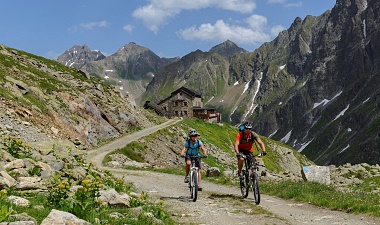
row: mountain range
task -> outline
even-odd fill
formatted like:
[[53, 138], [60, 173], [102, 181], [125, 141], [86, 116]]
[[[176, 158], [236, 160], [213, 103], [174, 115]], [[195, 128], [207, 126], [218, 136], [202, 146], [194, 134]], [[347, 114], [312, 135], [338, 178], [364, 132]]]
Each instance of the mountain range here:
[[375, 0], [337, 0], [334, 7], [319, 16], [308, 16], [303, 19], [297, 17], [289, 28], [281, 32], [273, 41], [265, 43], [253, 52], [248, 52], [228, 40], [212, 48], [207, 52], [196, 50], [180, 58], [161, 58], [147, 48], [130, 43], [122, 47], [114, 54], [107, 57], [97, 51], [92, 51], [86, 46], [75, 46], [56, 59], [62, 63], [86, 71], [91, 75], [99, 77], [133, 95], [137, 103], [141, 105], [147, 100], [157, 102], [170, 95], [175, 90], [183, 86], [190, 88], [202, 94], [204, 105], [215, 108], [222, 113], [223, 120], [232, 124], [238, 124], [246, 120], [253, 121], [255, 130], [259, 133], [292, 146], [318, 164], [322, 165], [366, 162], [372, 164], [380, 163], [380, 96], [378, 86], [380, 82], [379, 66], [380, 62], [380, 2]]

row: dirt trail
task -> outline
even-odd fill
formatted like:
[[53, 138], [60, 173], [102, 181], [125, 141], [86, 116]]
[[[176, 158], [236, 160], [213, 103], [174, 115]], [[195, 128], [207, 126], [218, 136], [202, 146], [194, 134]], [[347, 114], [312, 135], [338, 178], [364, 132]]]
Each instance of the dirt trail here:
[[380, 219], [370, 217], [363, 215], [354, 215], [332, 210], [320, 208], [306, 203], [299, 203], [270, 196], [262, 195], [260, 205], [256, 206], [250, 192], [248, 199], [241, 199], [238, 187], [231, 187], [202, 181], [202, 186], [204, 191], [200, 192], [197, 202], [192, 202], [189, 197], [190, 193], [185, 183], [182, 176], [145, 171], [141, 171], [107, 168], [100, 165], [105, 155], [113, 150], [124, 146], [128, 143], [142, 137], [175, 123], [178, 120], [170, 120], [165, 123], [118, 139], [102, 147], [89, 152], [89, 160], [104, 169], [109, 170], [117, 176], [124, 176], [125, 182], [132, 182], [138, 190], [145, 192], [154, 199], [163, 201], [168, 210], [179, 223], [190, 224], [224, 225], [233, 224], [255, 224], [259, 225], [270, 224], [290, 224], [295, 225], [302, 224], [325, 225], [362, 225], [375, 224], [380, 225]]

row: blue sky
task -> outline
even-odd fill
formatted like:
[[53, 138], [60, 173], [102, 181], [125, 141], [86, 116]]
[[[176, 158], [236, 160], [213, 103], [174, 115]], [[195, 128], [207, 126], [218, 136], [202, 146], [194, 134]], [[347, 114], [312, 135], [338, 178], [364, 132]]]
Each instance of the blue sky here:
[[336, 0], [106, 0], [2, 0], [0, 6], [0, 43], [10, 47], [22, 50], [51, 59], [55, 59], [66, 50], [75, 45], [88, 45], [91, 50], [99, 50], [108, 55], [115, 53], [119, 48], [131, 42], [148, 48], [161, 57], [182, 57], [187, 54], [198, 49], [206, 51], [228, 39], [247, 50], [252, 51], [259, 47], [262, 43], [273, 40], [280, 31], [288, 28], [297, 16], [303, 19], [308, 15], [318, 16], [334, 7]]

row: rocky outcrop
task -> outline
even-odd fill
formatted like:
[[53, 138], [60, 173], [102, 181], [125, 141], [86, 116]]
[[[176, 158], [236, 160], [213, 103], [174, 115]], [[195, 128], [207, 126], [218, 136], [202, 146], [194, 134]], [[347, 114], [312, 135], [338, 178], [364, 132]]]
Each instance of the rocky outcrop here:
[[[128, 130], [152, 125], [151, 121], [145, 116], [151, 114], [138, 106], [132, 96], [124, 95], [117, 89], [92, 78], [82, 71], [66, 67], [56, 62], [11, 49], [0, 45], [0, 54], [14, 64], [5, 64], [4, 68], [10, 71], [0, 82], [4, 89], [4, 96], [10, 97], [0, 99], [0, 135], [17, 136], [28, 143], [43, 149], [41, 145], [46, 144], [50, 146], [59, 145], [60, 140], [67, 140], [75, 144], [77, 148], [83, 149], [97, 145], [99, 140], [105, 140], [118, 137]], [[26, 65], [19, 67], [13, 67], [20, 64]]]

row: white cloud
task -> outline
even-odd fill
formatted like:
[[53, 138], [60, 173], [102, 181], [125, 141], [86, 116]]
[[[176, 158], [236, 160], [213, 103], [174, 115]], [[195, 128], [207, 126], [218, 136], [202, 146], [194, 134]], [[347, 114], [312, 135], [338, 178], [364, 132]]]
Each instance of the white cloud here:
[[253, 11], [256, 7], [255, 1], [251, 0], [194, 0], [190, 1], [186, 0], [150, 0], [148, 4], [135, 10], [133, 13], [134, 17], [142, 20], [145, 26], [150, 30], [155, 33], [159, 32], [159, 28], [167, 23], [169, 19], [174, 17], [179, 14], [184, 10], [194, 10], [206, 8], [217, 8], [234, 11], [242, 13], [249, 13]]
[[271, 36], [273, 37], [277, 37], [280, 32], [284, 30], [286, 30], [286, 28], [284, 28], [284, 27], [280, 25], [275, 25], [277, 26], [273, 26], [271, 29]]
[[95, 28], [96, 27], [105, 27], [109, 26], [109, 23], [107, 21], [103, 20], [103, 21], [96, 22], [82, 23], [81, 22], [80, 27], [87, 29], [90, 29], [91, 30]]
[[250, 27], [251, 28], [254, 30], [259, 31], [263, 30], [263, 29], [267, 24], [267, 18], [263, 16], [259, 15], [253, 15], [246, 19], [246, 21]]
[[291, 8], [292, 7], [302, 7], [302, 2], [300, 1], [301, 2], [293, 3], [287, 3], [286, 2], [285, 7]]
[[282, 4], [286, 2], [286, 0], [268, 0], [266, 1], [270, 4]]
[[131, 32], [133, 31], [134, 27], [131, 25], [126, 25], [123, 27], [123, 31], [124, 29], [125, 31], [130, 33]]
[[[260, 27], [265, 25], [263, 18], [259, 16], [260, 20], [255, 23], [251, 20], [248, 20], [250, 28], [240, 26], [236, 26], [226, 23], [222, 20], [219, 20], [213, 25], [209, 23], [203, 24], [198, 27], [195, 26], [178, 31], [177, 35], [187, 40], [196, 40], [194, 39], [203, 40], [209, 40], [224, 41], [228, 39], [241, 44], [255, 44], [267, 41], [269, 41], [269, 36], [263, 32], [264, 27]], [[252, 29], [251, 27], [255, 27], [257, 29]]]
[[301, 1], [297, 2], [293, 2], [289, 3], [288, 2], [287, 0], [267, 0], [267, 3], [272, 4], [280, 4], [284, 5], [284, 6], [289, 8], [292, 7], [302, 7], [302, 3]]

